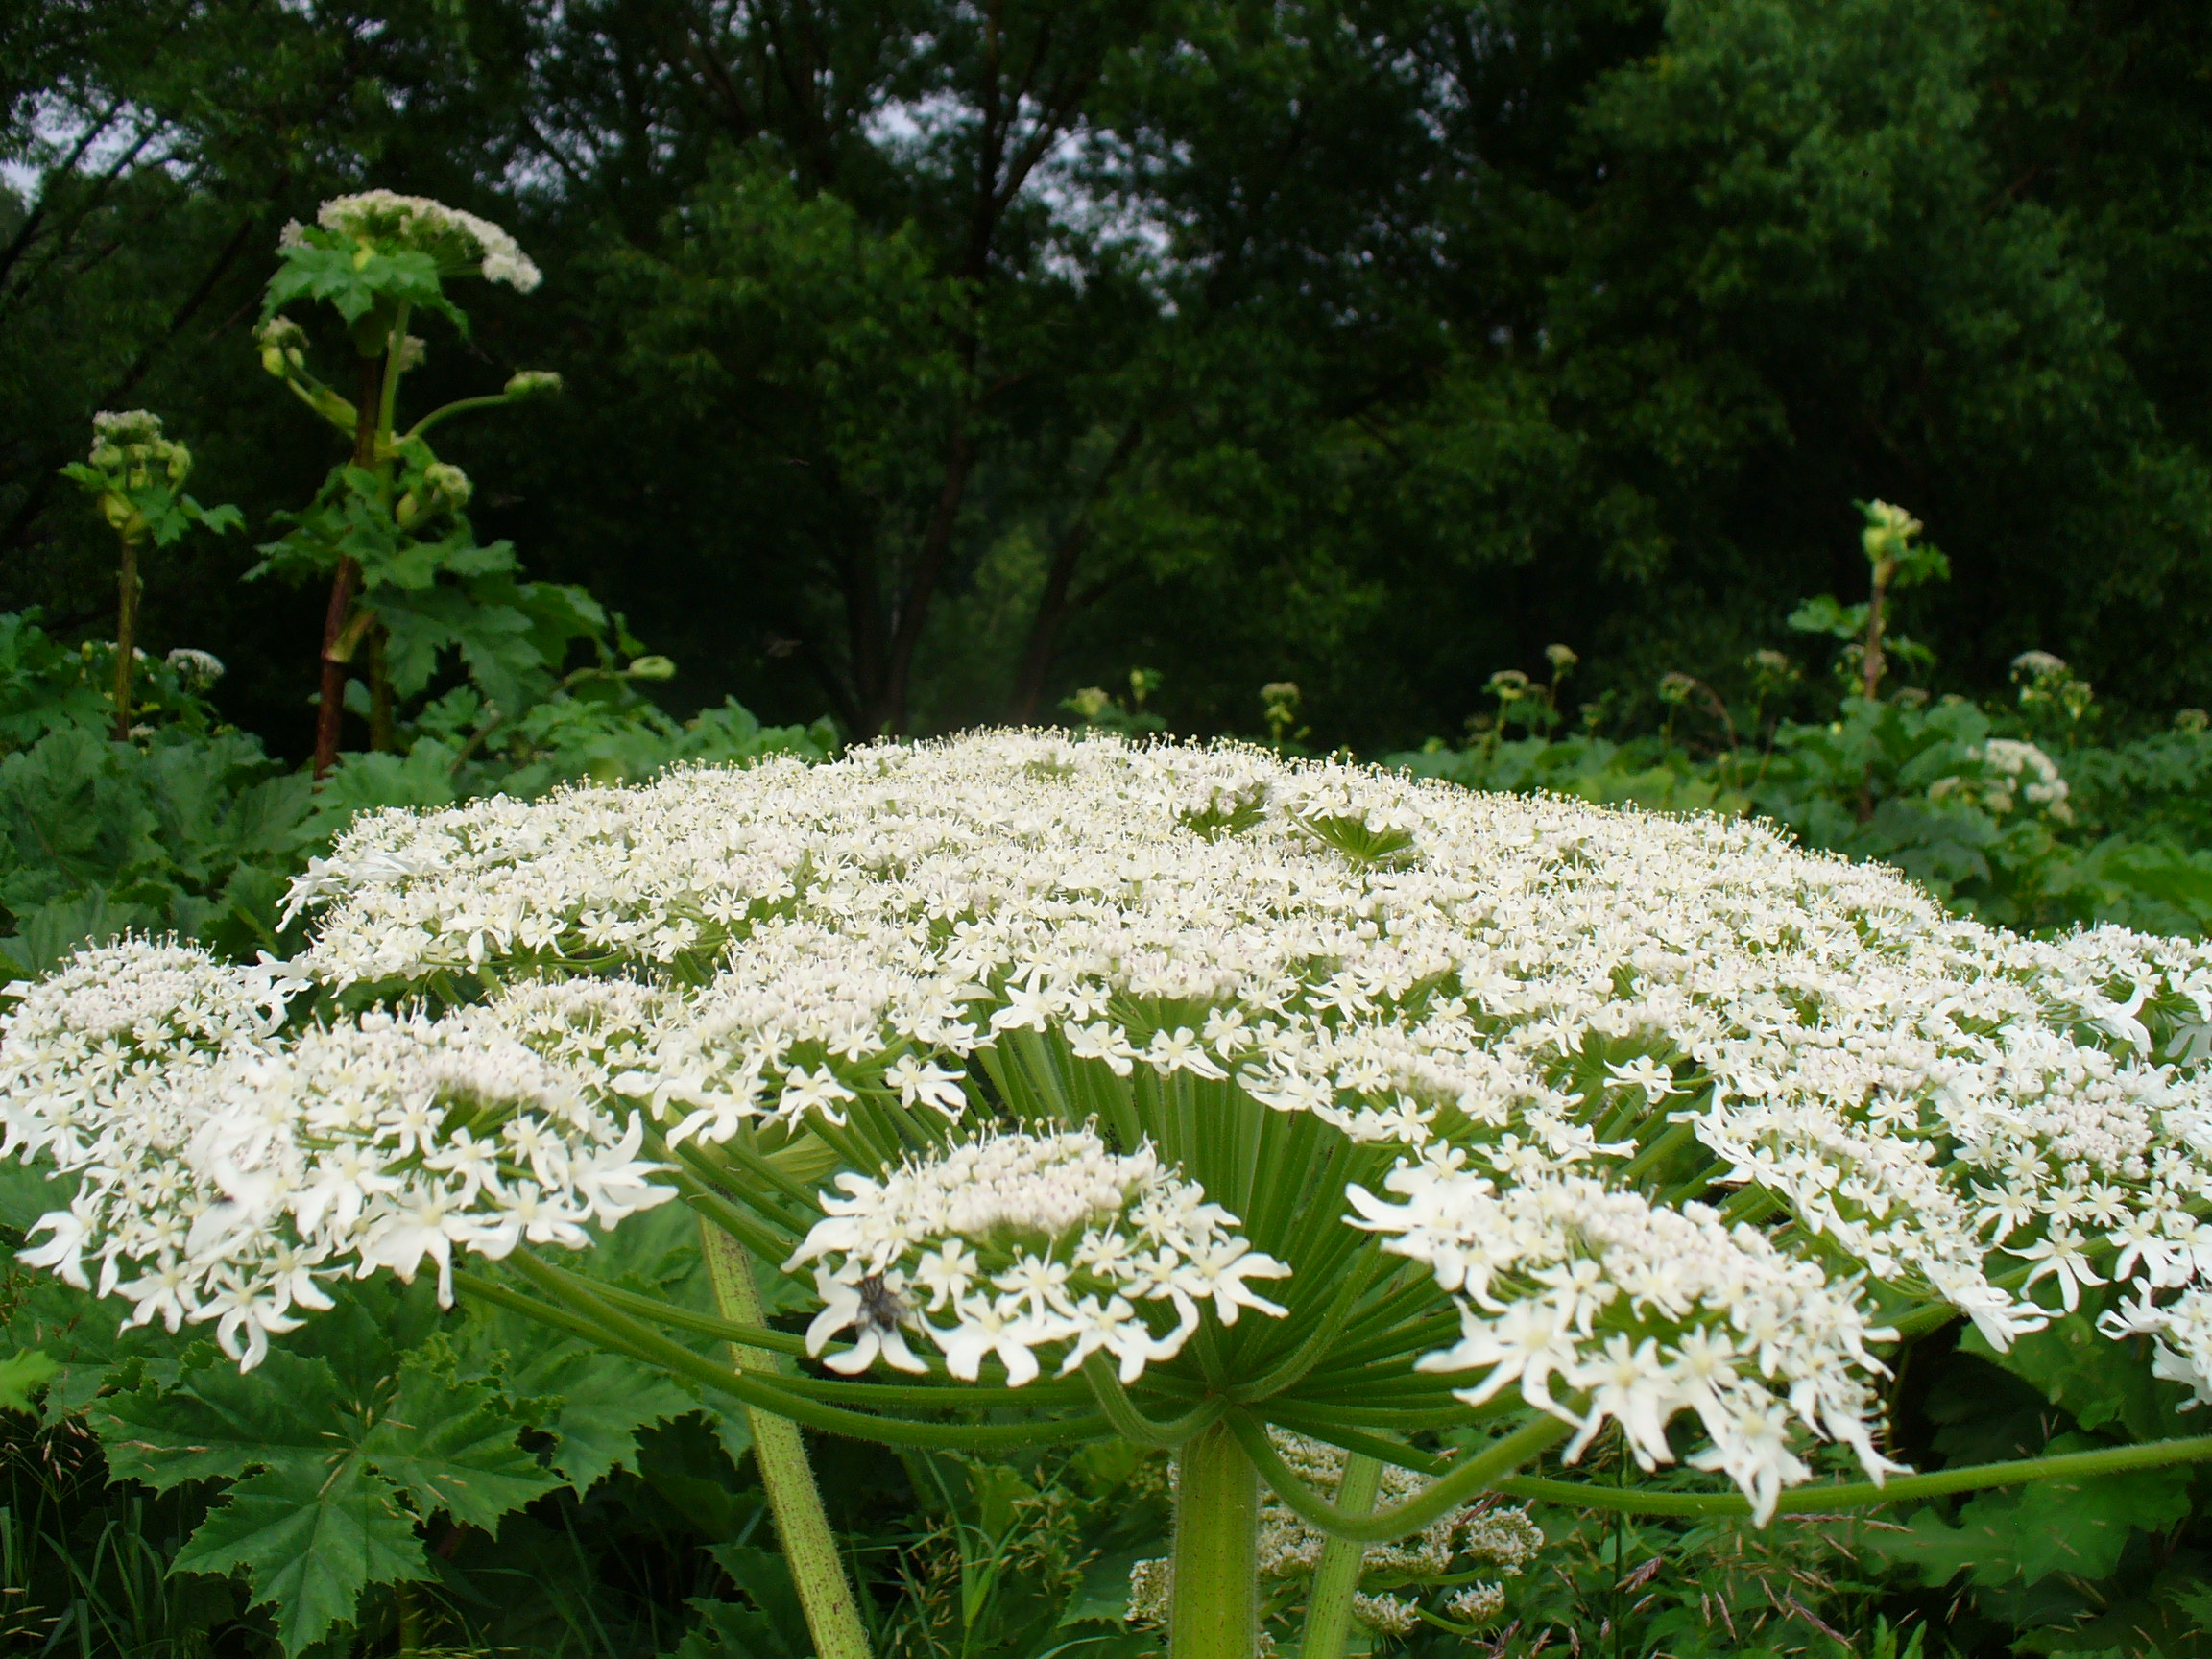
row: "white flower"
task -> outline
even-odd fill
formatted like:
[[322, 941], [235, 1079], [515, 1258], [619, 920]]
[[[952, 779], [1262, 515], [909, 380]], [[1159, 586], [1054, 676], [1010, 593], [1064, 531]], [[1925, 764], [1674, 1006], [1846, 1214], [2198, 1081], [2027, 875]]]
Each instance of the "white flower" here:
[[901, 1056], [885, 1073], [885, 1080], [897, 1089], [903, 1103], [909, 1106], [924, 1105], [933, 1106], [956, 1116], [965, 1108], [966, 1098], [957, 1074], [942, 1069], [933, 1061], [923, 1061], [910, 1054]]
[[[952, 1314], [947, 1327], [917, 1318], [911, 1327], [937, 1343], [953, 1376], [974, 1380], [984, 1358], [997, 1356], [1016, 1387], [1040, 1374], [1039, 1351], [1061, 1350], [1060, 1371], [1070, 1372], [1093, 1351], [1112, 1354], [1125, 1382], [1135, 1380], [1148, 1363], [1174, 1357], [1197, 1323], [1196, 1302], [1210, 1299], [1226, 1325], [1245, 1307], [1277, 1317], [1286, 1310], [1256, 1293], [1246, 1280], [1284, 1276], [1289, 1269], [1231, 1233], [1235, 1218], [1164, 1168], [1149, 1147], [1125, 1155], [1110, 1154], [1094, 1131], [1045, 1136], [1003, 1131], [897, 1167], [879, 1181], [849, 1172], [784, 1270], [814, 1262], [817, 1293], [831, 1301], [807, 1333], [810, 1354], [854, 1320], [854, 1286], [873, 1278], [926, 1292], [928, 1312]], [[1145, 1303], [1165, 1303], [1175, 1323], [1156, 1329], [1138, 1310]], [[858, 1370], [867, 1363], [846, 1354], [839, 1368]]]
[[[379, 189], [325, 201], [317, 219], [324, 229], [362, 238], [389, 238], [457, 263], [475, 263], [485, 279], [505, 283], [526, 293], [538, 287], [541, 275], [507, 231], [491, 222], [426, 198], [404, 196]], [[298, 241], [288, 228], [285, 246]]]

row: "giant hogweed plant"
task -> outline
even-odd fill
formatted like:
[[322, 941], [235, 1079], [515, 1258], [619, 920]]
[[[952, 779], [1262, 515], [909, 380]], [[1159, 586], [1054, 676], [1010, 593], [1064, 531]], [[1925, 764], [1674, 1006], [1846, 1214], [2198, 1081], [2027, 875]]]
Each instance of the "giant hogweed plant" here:
[[[2212, 1435], [1914, 1475], [1884, 1451], [1883, 1394], [1896, 1346], [1962, 1317], [2000, 1351], [2098, 1290], [2105, 1338], [2149, 1338], [2161, 1375], [2212, 1398], [2212, 1088], [2200, 1068], [2212, 1017], [2212, 950], [2108, 928], [2040, 943], [1953, 917], [1895, 874], [1799, 853], [1765, 828], [1509, 798], [1262, 753], [1007, 733], [565, 794], [363, 819], [293, 889], [319, 926], [298, 959], [247, 970], [147, 941], [88, 953], [21, 997], [0, 1044], [7, 1150], [82, 1177], [22, 1260], [128, 1302], [132, 1322], [204, 1325], [244, 1368], [317, 1314], [334, 1279], [393, 1274], [544, 1322], [746, 1408], [778, 1528], [821, 1654], [858, 1659], [868, 1646], [798, 1430], [957, 1452], [1121, 1439], [1175, 1452], [1173, 1551], [1154, 1581], [1177, 1659], [1251, 1659], [1261, 1637], [1261, 1494], [1329, 1538], [1311, 1571], [1304, 1652], [1341, 1652], [1367, 1547], [1421, 1533], [1489, 1491], [1653, 1514], [1769, 1517], [2212, 1457]], [[564, 1259], [632, 1215], [676, 1201], [696, 1211], [718, 1294], [713, 1317], [577, 1273]], [[1646, 1473], [1681, 1463], [1726, 1478], [1733, 1494], [1560, 1479], [1604, 1432]], [[803, 1333], [766, 1319], [759, 1275], [782, 1275], [815, 1311]], [[1816, 1441], [1842, 1446], [1864, 1480], [1815, 1479]], [[1283, 1433], [1338, 1447], [1341, 1464], [1285, 1455]]]
[[[467, 318], [445, 291], [447, 282], [470, 274], [530, 293], [540, 273], [505, 229], [430, 200], [376, 190], [325, 202], [314, 226], [288, 226], [265, 295], [259, 344], [262, 367], [350, 443], [350, 451], [251, 573], [330, 582], [323, 641], [314, 774], [324, 777], [337, 760], [349, 683], [364, 681], [372, 749], [395, 749], [398, 707], [429, 685], [444, 651], [457, 651], [483, 698], [487, 724], [510, 721], [551, 694], [569, 642], [604, 636], [609, 618], [585, 590], [561, 584], [520, 581], [511, 543], [479, 544], [466, 512], [474, 488], [463, 469], [438, 457], [428, 436], [448, 420], [558, 391], [557, 373], [518, 371], [497, 393], [460, 398], [401, 426], [399, 392], [405, 375], [423, 361], [426, 342], [408, 331], [420, 316], [436, 314], [466, 335]], [[337, 314], [353, 357], [353, 397], [325, 383], [309, 367], [307, 330], [283, 311], [300, 302], [326, 302]], [[661, 659], [645, 659], [637, 677], [657, 678]]]

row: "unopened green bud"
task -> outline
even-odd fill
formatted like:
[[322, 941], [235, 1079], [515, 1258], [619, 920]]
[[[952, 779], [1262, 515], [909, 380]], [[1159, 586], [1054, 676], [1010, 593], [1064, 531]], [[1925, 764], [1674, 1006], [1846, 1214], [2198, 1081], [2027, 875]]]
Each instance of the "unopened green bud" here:
[[1496, 672], [1488, 679], [1485, 688], [1489, 693], [1508, 702], [1520, 699], [1527, 694], [1530, 684], [1528, 676], [1522, 671], [1509, 669]]
[[633, 659], [624, 671], [627, 678], [651, 681], [666, 681], [672, 679], [678, 670], [673, 660], [663, 655], [649, 655]]
[[1662, 676], [1657, 684], [1657, 693], [1661, 701], [1671, 704], [1687, 704], [1699, 683], [1690, 675], [1676, 671]]
[[1864, 505], [1865, 526], [1862, 534], [1863, 546], [1869, 558], [1876, 561], [1896, 559], [1903, 553], [1906, 544], [1922, 530], [1923, 524], [1903, 508], [1878, 500]]
[[463, 469], [449, 463], [434, 462], [424, 468], [423, 476], [424, 482], [433, 494], [456, 509], [466, 506], [472, 494], [472, 484]]
[[269, 320], [257, 332], [261, 362], [266, 372], [279, 378], [286, 378], [290, 373], [303, 368], [306, 340], [304, 330], [290, 319], [279, 315]]

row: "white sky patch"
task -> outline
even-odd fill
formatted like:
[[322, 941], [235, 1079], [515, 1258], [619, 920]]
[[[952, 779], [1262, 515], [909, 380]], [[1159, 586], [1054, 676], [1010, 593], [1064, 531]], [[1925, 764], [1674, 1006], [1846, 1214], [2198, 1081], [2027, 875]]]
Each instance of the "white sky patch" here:
[[178, 134], [151, 111], [128, 103], [111, 106], [105, 112], [88, 110], [63, 95], [49, 92], [37, 98], [29, 124], [29, 132], [18, 153], [0, 161], [0, 180], [28, 206], [36, 204], [49, 169], [72, 160], [75, 172], [97, 177], [137, 152], [133, 166], [165, 166], [173, 157], [171, 142]]

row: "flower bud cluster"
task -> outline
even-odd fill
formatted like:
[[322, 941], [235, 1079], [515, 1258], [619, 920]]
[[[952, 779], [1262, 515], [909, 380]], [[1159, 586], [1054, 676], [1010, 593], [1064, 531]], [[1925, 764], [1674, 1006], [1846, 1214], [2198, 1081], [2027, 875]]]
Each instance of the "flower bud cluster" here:
[[1135, 1382], [1148, 1362], [1172, 1358], [1198, 1327], [1202, 1302], [1232, 1326], [1244, 1307], [1276, 1317], [1286, 1310], [1258, 1294], [1246, 1281], [1282, 1277], [1290, 1270], [1235, 1234], [1236, 1218], [1162, 1165], [1151, 1148], [1115, 1155], [1089, 1129], [1056, 1134], [1000, 1133], [899, 1167], [878, 1181], [848, 1172], [785, 1270], [812, 1263], [824, 1308], [807, 1332], [808, 1352], [819, 1355], [830, 1337], [854, 1329], [856, 1345], [829, 1358], [830, 1368], [856, 1374], [880, 1358], [902, 1370], [926, 1370], [904, 1342], [907, 1330], [926, 1336], [943, 1353], [950, 1375], [973, 1382], [986, 1357], [996, 1356], [1013, 1386], [1040, 1375], [1039, 1352], [1057, 1353], [1063, 1376], [1100, 1351], [1116, 1359], [1123, 1382]]

